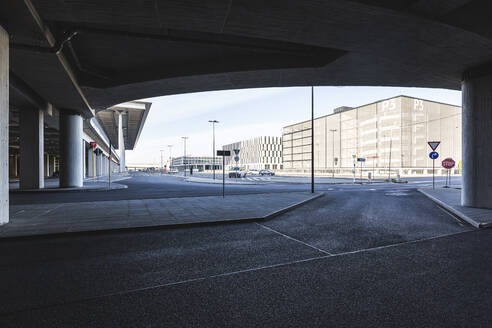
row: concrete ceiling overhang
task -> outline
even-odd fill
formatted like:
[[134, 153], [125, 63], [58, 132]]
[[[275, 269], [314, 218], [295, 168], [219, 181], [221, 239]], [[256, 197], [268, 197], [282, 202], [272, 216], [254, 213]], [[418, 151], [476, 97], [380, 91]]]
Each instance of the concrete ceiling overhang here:
[[105, 110], [97, 111], [96, 116], [97, 120], [110, 140], [113, 147], [119, 149], [118, 130], [118, 115], [122, 114], [122, 127], [126, 150], [133, 150], [137, 143], [152, 104], [148, 102], [137, 101], [133, 101], [114, 106]]
[[[128, 100], [180, 93], [235, 88], [318, 85], [374, 85], [436, 87], [459, 89], [462, 75], [468, 69], [492, 62], [492, 22], [489, 18], [491, 3], [484, 0], [358, 0], [351, 1], [287, 0], [211, 0], [140, 0], [84, 0], [62, 1], [44, 0], [0, 1], [0, 22], [11, 35], [11, 71], [42, 97], [58, 108], [85, 111], [88, 104], [97, 111]], [[51, 32], [55, 41], [50, 43], [33, 20], [32, 10], [27, 10], [25, 3], [31, 3], [40, 19]], [[67, 74], [60, 53], [68, 64], [73, 75]]]

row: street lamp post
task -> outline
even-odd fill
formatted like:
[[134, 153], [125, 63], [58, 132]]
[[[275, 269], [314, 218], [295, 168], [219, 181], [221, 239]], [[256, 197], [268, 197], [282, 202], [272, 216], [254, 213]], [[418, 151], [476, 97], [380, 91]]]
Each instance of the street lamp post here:
[[171, 169], [172, 163], [172, 157], [171, 152], [173, 145], [168, 145], [169, 151], [169, 170]]
[[213, 129], [213, 153], [212, 160], [213, 176], [213, 180], [215, 180], [215, 156], [216, 158], [215, 151], [215, 124], [220, 122], [216, 120], [210, 120], [207, 122], [212, 123]]
[[332, 132], [332, 179], [334, 179], [334, 169], [335, 165], [334, 150], [334, 133], [337, 132], [337, 129], [330, 129], [330, 132]]
[[314, 129], [314, 86], [312, 86], [311, 89], [311, 193], [314, 193], [314, 136], [315, 138]]
[[183, 158], [184, 168], [184, 176], [186, 176], [187, 165], [186, 160], [186, 140], [189, 138], [187, 137], [182, 137], [182, 138], [184, 142], [184, 154]]
[[165, 150], [160, 150], [160, 162], [161, 162], [160, 164], [161, 172], [160, 172], [162, 176], [163, 170], [163, 151]]

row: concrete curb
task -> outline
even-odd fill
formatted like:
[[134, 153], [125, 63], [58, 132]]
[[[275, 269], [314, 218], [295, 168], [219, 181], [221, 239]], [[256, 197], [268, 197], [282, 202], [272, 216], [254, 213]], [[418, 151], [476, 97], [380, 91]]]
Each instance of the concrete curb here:
[[55, 188], [33, 189], [21, 190], [19, 189], [9, 190], [9, 193], [51, 193], [74, 192], [90, 192], [109, 191], [126, 189], [129, 187], [126, 185], [115, 183], [111, 183], [111, 189], [108, 189], [107, 186], [103, 186], [95, 188]]
[[454, 215], [478, 229], [480, 229], [492, 227], [492, 223], [486, 223], [486, 224], [479, 222], [476, 221], [464, 213], [460, 211], [454, 207], [440, 200], [421, 189], [416, 189], [430, 199], [449, 212]]
[[173, 229], [188, 228], [206, 226], [215, 226], [225, 224], [231, 224], [246, 223], [270, 220], [271, 219], [303, 205], [318, 198], [323, 197], [325, 193], [318, 193], [311, 197], [299, 202], [268, 214], [262, 217], [245, 218], [214, 221], [169, 224], [135, 227], [125, 227], [106, 229], [96, 230], [78, 231], [60, 232], [32, 235], [4, 237], [0, 236], [0, 242], [3, 240], [8, 240], [10, 241], [15, 240], [38, 239], [63, 237], [85, 235], [93, 235], [113, 233], [147, 231], [167, 229]]

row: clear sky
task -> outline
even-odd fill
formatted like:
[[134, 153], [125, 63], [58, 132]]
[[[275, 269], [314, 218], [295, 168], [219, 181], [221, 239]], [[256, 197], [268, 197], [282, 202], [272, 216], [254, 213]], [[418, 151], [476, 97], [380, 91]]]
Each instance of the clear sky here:
[[[164, 150], [163, 158], [170, 158], [168, 145], [172, 145], [172, 157], [183, 155], [183, 143], [182, 136], [187, 136], [187, 156], [212, 156], [212, 127], [208, 120], [217, 120], [221, 123], [216, 125], [216, 145], [219, 150], [222, 145], [262, 135], [281, 136], [282, 127], [301, 121], [310, 119], [311, 112], [311, 87], [292, 87], [290, 88], [272, 88], [232, 90], [184, 94], [144, 99], [153, 103], [136, 147], [133, 151], [126, 151], [127, 164], [160, 164], [160, 150]], [[461, 106], [461, 91], [439, 89], [385, 87], [315, 87], [315, 117], [332, 113], [334, 108], [345, 106], [354, 107], [399, 95], [406, 95]]]

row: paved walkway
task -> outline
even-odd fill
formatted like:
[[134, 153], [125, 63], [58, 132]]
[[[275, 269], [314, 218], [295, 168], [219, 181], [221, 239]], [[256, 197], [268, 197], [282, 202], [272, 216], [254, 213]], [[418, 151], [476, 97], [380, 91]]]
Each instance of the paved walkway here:
[[322, 195], [302, 192], [293, 193], [277, 193], [227, 196], [224, 198], [215, 196], [155, 199], [130, 200], [50, 204], [28, 205], [16, 205], [10, 206], [10, 223], [0, 227], [0, 237], [7, 237], [37, 235], [59, 233], [108, 230], [158, 226], [171, 226], [187, 224], [196, 224], [268, 218], [281, 213]]
[[[108, 190], [109, 187], [108, 178], [107, 176], [103, 176], [95, 179], [89, 178], [84, 179], [83, 187], [59, 188], [59, 179], [55, 178], [45, 179], [45, 188], [41, 189], [19, 189], [19, 181], [11, 182], [9, 184], [9, 191], [18, 193], [31, 192], [60, 192], [83, 191], [101, 191]], [[120, 181], [131, 178], [127, 175], [116, 175], [111, 178], [111, 190], [124, 189], [128, 186], [115, 182]]]
[[439, 188], [435, 189], [429, 188], [419, 189], [419, 191], [455, 215], [477, 228], [485, 228], [492, 227], [492, 210], [490, 209], [474, 208], [461, 206], [461, 190], [453, 188]]

